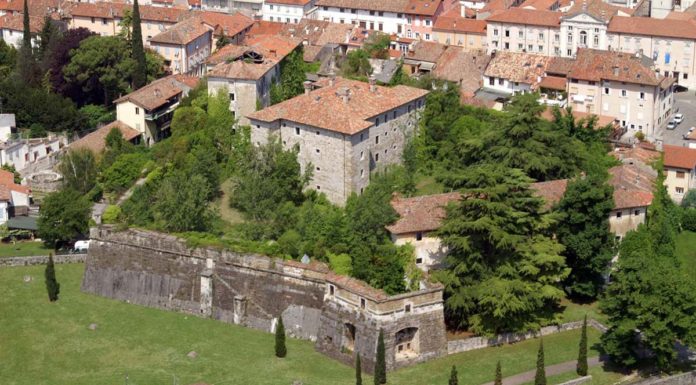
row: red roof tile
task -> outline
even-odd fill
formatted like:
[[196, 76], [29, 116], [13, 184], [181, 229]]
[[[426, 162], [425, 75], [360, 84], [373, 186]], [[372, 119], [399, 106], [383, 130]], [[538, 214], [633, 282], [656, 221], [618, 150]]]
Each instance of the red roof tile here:
[[214, 29], [206, 25], [200, 17], [191, 17], [177, 23], [168, 29], [154, 36], [150, 40], [151, 44], [156, 43], [180, 45], [185, 45], [200, 37], [210, 32]]
[[[205, 23], [213, 27], [219, 26], [227, 37], [233, 37], [238, 35], [251, 27], [254, 23], [253, 19], [240, 12], [237, 12], [233, 14], [227, 14], [216, 12], [210, 12], [204, 11], [202, 12], [196, 12], [195, 15], [199, 17]], [[216, 31], [216, 36], [220, 32]]]
[[530, 188], [534, 191], [536, 195], [544, 199], [544, 208], [548, 210], [560, 202], [564, 195], [567, 188], [568, 180], [565, 179], [551, 181], [539, 182], [531, 184]]
[[652, 60], [643, 56], [638, 57], [632, 54], [614, 51], [609, 51], [580, 48], [577, 52], [576, 57], [572, 64], [568, 74], [568, 78], [578, 79], [592, 81], [599, 81], [606, 80], [648, 85], [655, 86], [661, 85], [665, 77], [655, 73], [652, 67]]
[[669, 167], [693, 170], [696, 166], [696, 149], [671, 145], [663, 145], [664, 157], [664, 166]]
[[560, 24], [560, 19], [563, 14], [559, 12], [537, 10], [517, 8], [512, 8], [510, 9], [491, 16], [486, 20], [488, 23], [495, 22], [511, 24], [530, 25], [541, 26], [558, 27]]
[[[23, 32], [23, 15], [15, 13], [11, 15], [7, 14], [3, 16], [0, 16], [0, 29], [4, 29]], [[43, 26], [43, 18], [36, 16], [30, 16], [30, 31], [33, 33], [39, 33]]]
[[[187, 88], [191, 88], [189, 84], [197, 83], [197, 78], [193, 78], [183, 75], [170, 75], [170, 76], [156, 80], [145, 86], [122, 97], [114, 101], [115, 104], [128, 101], [137, 105], [147, 110], [153, 110], [169, 102], [174, 97], [183, 93]], [[183, 83], [179, 80], [186, 80]]]
[[434, 31], [440, 31], [475, 34], [486, 36], [486, 30], [487, 22], [484, 20], [480, 20], [461, 17], [458, 12], [449, 14], [449, 11], [447, 15], [444, 14], [438, 17], [435, 22], [433, 28]]
[[620, 209], [649, 206], [653, 198], [653, 190], [657, 174], [651, 167], [638, 162], [631, 164], [623, 164], [609, 169], [610, 177], [609, 183], [613, 186], [614, 190], [613, 196], [614, 200], [614, 209]]
[[617, 16], [612, 18], [608, 26], [608, 33], [637, 35], [670, 37], [690, 39], [696, 38], [696, 22], [693, 20], [660, 19], [647, 17], [623, 17]]
[[431, 195], [408, 198], [396, 197], [392, 199], [391, 204], [400, 217], [394, 224], [387, 226], [387, 229], [393, 234], [401, 234], [435, 230], [439, 228], [446, 215], [445, 207], [450, 203], [457, 201], [461, 198], [461, 194], [457, 192]]
[[462, 93], [473, 93], [480, 88], [482, 76], [491, 58], [482, 51], [469, 51], [457, 46], [449, 46], [437, 61], [433, 74], [437, 78], [454, 82], [458, 84]]
[[73, 149], [84, 148], [90, 150], [95, 153], [101, 153], [105, 147], [105, 139], [106, 137], [114, 127], [119, 129], [123, 137], [126, 141], [131, 141], [142, 134], [139, 132], [120, 121], [114, 121], [85, 136], [70, 144], [69, 148]]
[[551, 76], [547, 76], [543, 78], [539, 84], [539, 87], [542, 88], [565, 91], [566, 89], [567, 79], [562, 77]]
[[[235, 45], [227, 45], [210, 57], [207, 62], [209, 64], [215, 64], [215, 67], [208, 72], [208, 77], [220, 77], [234, 79], [243, 79], [256, 80], [260, 78], [277, 65], [289, 54], [301, 44], [300, 40], [288, 38], [282, 36], [264, 35], [260, 35], [245, 39], [245, 45], [241, 46]], [[244, 60], [243, 55], [252, 51], [261, 58], [260, 62]]]
[[8, 191], [13, 191], [25, 194], [31, 194], [31, 190], [29, 187], [17, 184], [14, 181], [14, 173], [4, 170], [0, 170], [0, 186], [1, 186]]
[[[128, 10], [132, 10], [132, 4], [112, 2], [98, 2], [94, 3], [82, 2], [66, 2], [63, 7], [64, 11], [66, 15], [83, 17], [94, 17], [111, 19], [123, 17], [124, 11]], [[187, 10], [176, 8], [157, 7], [146, 5], [139, 5], [139, 9], [142, 20], [159, 22], [172, 24], [178, 22], [188, 15]]]

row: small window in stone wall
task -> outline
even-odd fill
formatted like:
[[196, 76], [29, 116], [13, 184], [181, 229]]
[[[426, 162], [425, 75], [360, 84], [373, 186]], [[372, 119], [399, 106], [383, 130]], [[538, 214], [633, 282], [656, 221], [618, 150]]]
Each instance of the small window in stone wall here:
[[299, 127], [295, 127], [295, 133], [296, 135], [300, 135], [300, 129]]
[[330, 296], [334, 296], [335, 294], [335, 286], [333, 285], [329, 285], [329, 294]]
[[422, 264], [423, 260], [422, 258], [416, 258], [416, 264]]
[[416, 235], [416, 239], [417, 241], [421, 241], [423, 237], [423, 233], [421, 232], [417, 232]]
[[639, 214], [641, 213], [640, 210], [635, 210], [634, 213], [635, 216], [641, 215]]
[[406, 304], [404, 308], [404, 310], [406, 313], [410, 313], [411, 311], [411, 304]]
[[617, 212], [616, 214], [616, 218], [621, 218], [622, 216], [622, 212]]
[[360, 307], [361, 309], [365, 309], [366, 307], [366, 300], [364, 298], [360, 298]]

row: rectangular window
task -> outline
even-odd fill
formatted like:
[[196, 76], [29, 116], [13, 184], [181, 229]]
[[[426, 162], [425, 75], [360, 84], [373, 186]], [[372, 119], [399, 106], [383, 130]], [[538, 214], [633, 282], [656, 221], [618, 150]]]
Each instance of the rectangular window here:
[[421, 241], [423, 237], [423, 236], [422, 232], [417, 232], [416, 235], [416, 239], [417, 241]]
[[622, 216], [622, 212], [617, 212], [616, 214], [616, 218], [621, 218]]
[[300, 129], [299, 127], [295, 127], [295, 133], [296, 135], [300, 135]]
[[376, 153], [375, 156], [375, 162], [379, 162], [379, 153]]
[[375, 144], [379, 144], [379, 136], [378, 134], [375, 138]]
[[644, 92], [640, 92], [639, 97], [640, 100], [645, 100], [645, 94]]
[[608, 87], [604, 87], [604, 93], [605, 95], [609, 95], [610, 93], [610, 89]]
[[406, 304], [404, 308], [404, 310], [406, 313], [410, 313], [411, 311], [411, 304]]
[[675, 189], [677, 194], [683, 194], [684, 192], [684, 188], [682, 187], [676, 187], [676, 189]]
[[624, 97], [628, 96], [627, 95], [627, 91], [626, 90], [622, 90], [621, 92], [621, 96]]
[[518, 31], [518, 36], [519, 38], [523, 38], [524, 36], [524, 35], [523, 31]]
[[140, 110], [139, 107], [136, 107], [135, 110], [135, 114], [138, 115], [139, 115]]
[[333, 285], [329, 285], [329, 295], [334, 296], [335, 294], [335, 286]]
[[365, 309], [366, 305], [366, 300], [364, 298], [360, 298], [360, 307], [361, 309]]
[[363, 160], [364, 158], [364, 153], [362, 150], [360, 153], [360, 160]]
[[683, 179], [685, 178], [685, 172], [681, 171], [677, 171], [676, 174], [676, 178]]
[[423, 261], [422, 258], [416, 258], [416, 264], [422, 264]]
[[640, 210], [635, 210], [634, 213], [635, 216], [641, 215], [639, 214], [641, 213]]
[[320, 153], [320, 149], [318, 148], [316, 148], [315, 151], [316, 153]]
[[234, 101], [235, 99], [235, 94], [233, 93], [229, 93], [229, 95], [230, 101]]

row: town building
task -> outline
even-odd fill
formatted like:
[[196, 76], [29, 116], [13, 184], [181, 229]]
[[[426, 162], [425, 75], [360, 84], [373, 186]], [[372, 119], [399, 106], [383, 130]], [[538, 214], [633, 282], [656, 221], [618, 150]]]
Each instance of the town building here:
[[[23, 14], [13, 13], [0, 16], [0, 40], [3, 40], [7, 44], [15, 48], [19, 48], [23, 40], [24, 33], [23, 24]], [[32, 45], [35, 46], [38, 44], [38, 35], [43, 25], [43, 18], [39, 17], [30, 17], [30, 31], [32, 35]]]
[[487, 26], [487, 21], [463, 17], [460, 10], [457, 6], [437, 17], [432, 28], [433, 34], [433, 40], [442, 44], [459, 46], [469, 50], [485, 50], [487, 47], [487, 38], [486, 34]]
[[435, 67], [436, 63], [447, 47], [446, 45], [438, 43], [420, 40], [414, 42], [410, 45], [408, 50], [403, 57], [403, 67], [404, 73], [412, 76], [416, 76], [431, 73]]
[[157, 80], [114, 101], [116, 105], [117, 120], [141, 134], [143, 142], [148, 146], [170, 135], [170, 126], [174, 111], [183, 97], [198, 84], [198, 78], [181, 75], [171, 75]]
[[262, 0], [201, 0], [201, 9], [215, 12], [224, 13], [244, 12], [246, 14], [253, 17], [261, 16], [262, 8], [264, 1]]
[[416, 266], [425, 271], [443, 267], [444, 259], [447, 254], [447, 249], [434, 232], [441, 226], [441, 222], [445, 218], [447, 205], [461, 199], [461, 194], [455, 192], [451, 193], [438, 194], [406, 198], [396, 195], [390, 203], [399, 216], [395, 222], [387, 227], [393, 242], [398, 246], [409, 244], [414, 247], [415, 260]]
[[615, 117], [622, 127], [626, 127], [634, 132], [641, 131], [648, 139], [654, 139], [659, 127], [666, 123], [671, 113], [674, 101], [673, 92], [674, 79], [656, 73], [651, 59], [644, 56], [612, 51], [604, 51], [580, 48], [567, 73], [568, 82], [567, 86], [568, 102], [573, 109], [598, 115], [606, 115]]
[[12, 134], [16, 132], [16, 120], [14, 114], [0, 114], [0, 141], [5, 142], [11, 138]]
[[50, 135], [45, 138], [19, 139], [11, 138], [4, 142], [0, 143], [0, 165], [11, 165], [18, 171], [25, 173], [42, 165], [46, 165], [53, 166], [56, 162], [56, 157], [59, 152], [67, 143], [67, 137], [55, 135]]
[[306, 16], [314, 7], [315, 0], [265, 0], [263, 7], [262, 16], [264, 21], [291, 23], [296, 24]]
[[337, 204], [344, 204], [352, 193], [361, 193], [369, 183], [372, 171], [393, 164], [400, 163], [403, 149], [406, 142], [413, 134], [425, 102], [426, 91], [405, 86], [387, 87], [377, 86], [374, 80], [368, 83], [339, 78], [321, 79], [313, 85], [306, 82], [304, 94], [248, 115], [252, 129], [250, 138], [255, 145], [265, 144], [272, 136], [279, 138], [284, 148], [297, 148], [299, 161], [303, 168], [310, 164], [314, 167], [309, 188], [325, 194], [330, 201]]
[[520, 93], [527, 93], [536, 91], [544, 73], [548, 63], [551, 61], [551, 57], [535, 54], [521, 53], [502, 51], [493, 54], [488, 65], [483, 74], [483, 90], [506, 96], [509, 96]]
[[455, 46], [448, 46], [444, 52], [438, 59], [433, 70], [432, 75], [436, 78], [449, 81], [458, 85], [462, 97], [473, 97], [475, 93], [482, 85], [483, 75], [491, 59], [483, 50], [471, 51], [461, 47]]
[[11, 218], [24, 216], [28, 215], [32, 197], [31, 189], [26, 186], [19, 185], [14, 182], [14, 173], [4, 170], [0, 170], [0, 225], [7, 225]]
[[197, 16], [204, 24], [213, 29], [213, 37], [212, 46], [217, 48], [219, 39], [224, 38], [228, 44], [239, 44], [254, 24], [254, 20], [241, 12], [236, 12], [232, 14], [226, 14], [215, 12], [203, 11], [205, 12], [194, 12], [193, 15]]
[[689, 190], [696, 188], [696, 149], [685, 147], [667, 145], [663, 145], [664, 157], [664, 162], [665, 185], [669, 195], [675, 202], [680, 203]]
[[560, 21], [563, 14], [559, 12], [537, 10], [518, 8], [512, 8], [490, 16], [487, 20], [486, 37], [488, 53], [497, 52], [513, 52], [535, 54], [547, 56], [560, 56], [561, 43], [560, 38]]
[[271, 101], [270, 92], [271, 86], [279, 80], [281, 63], [290, 53], [300, 46], [300, 40], [271, 35], [260, 35], [245, 39], [244, 45], [227, 45], [218, 51], [207, 60], [208, 93], [213, 95], [222, 90], [230, 97], [230, 109], [241, 125], [247, 125], [250, 121], [245, 117], [259, 108], [269, 107]]
[[137, 131], [131, 127], [120, 121], [116, 120], [94, 131], [71, 143], [69, 146], [70, 150], [77, 149], [86, 149], [91, 151], [95, 154], [101, 154], [106, 147], [106, 138], [113, 129], [119, 130], [124, 140], [131, 143], [136, 144], [140, 143], [141, 136], [141, 132]]
[[154, 36], [150, 40], [150, 46], [164, 58], [164, 63], [169, 73], [178, 74], [203, 75], [205, 68], [205, 61], [211, 53], [213, 45], [213, 32], [215, 28], [208, 25], [199, 17], [191, 17]]

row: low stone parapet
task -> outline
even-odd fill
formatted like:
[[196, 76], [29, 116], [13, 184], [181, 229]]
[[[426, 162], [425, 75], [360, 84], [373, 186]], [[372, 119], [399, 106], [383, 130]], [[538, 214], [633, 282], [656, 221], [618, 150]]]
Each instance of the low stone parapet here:
[[[43, 256], [36, 256], [14, 257], [0, 257], [0, 267], [30, 266], [33, 265], [43, 265], [48, 263], [48, 255]], [[73, 263], [84, 263], [88, 254], [61, 254], [53, 256], [54, 263], [58, 264]]]

